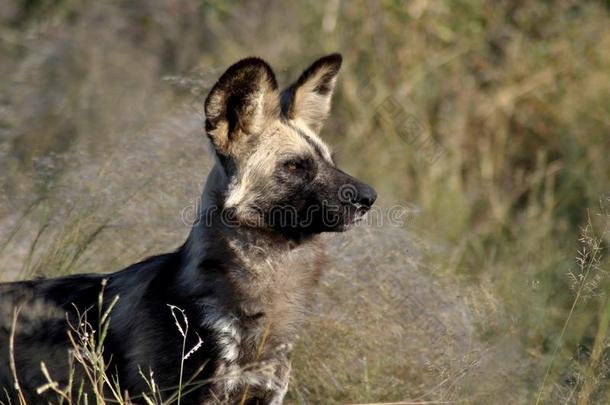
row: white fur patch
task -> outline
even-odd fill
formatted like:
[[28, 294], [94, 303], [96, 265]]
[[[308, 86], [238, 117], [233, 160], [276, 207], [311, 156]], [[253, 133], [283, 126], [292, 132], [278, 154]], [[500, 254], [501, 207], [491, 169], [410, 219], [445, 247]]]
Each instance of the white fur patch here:
[[215, 334], [216, 343], [220, 349], [220, 356], [223, 364], [216, 372], [214, 377], [219, 379], [219, 383], [221, 387], [220, 391], [223, 396], [229, 396], [239, 384], [240, 374], [240, 370], [237, 363], [239, 356], [239, 349], [241, 341], [241, 332], [236, 318], [230, 314], [225, 313], [221, 311], [215, 306], [207, 304], [204, 311], [205, 315], [203, 322], [203, 326], [210, 328]]
[[[221, 401], [230, 401], [238, 389], [246, 386], [260, 388], [273, 393], [272, 404], [281, 404], [287, 390], [290, 366], [288, 364], [288, 371], [283, 378], [279, 379], [276, 373], [281, 364], [274, 360], [261, 362], [255, 365], [251, 364], [243, 365], [239, 364], [240, 346], [244, 332], [240, 329], [237, 319], [232, 315], [222, 311], [216, 306], [208, 303], [203, 305], [205, 315], [202, 322], [203, 326], [211, 329], [215, 334], [216, 343], [220, 349], [220, 358], [221, 362], [213, 377], [216, 381], [213, 390]], [[283, 358], [292, 345], [282, 345], [278, 349]]]

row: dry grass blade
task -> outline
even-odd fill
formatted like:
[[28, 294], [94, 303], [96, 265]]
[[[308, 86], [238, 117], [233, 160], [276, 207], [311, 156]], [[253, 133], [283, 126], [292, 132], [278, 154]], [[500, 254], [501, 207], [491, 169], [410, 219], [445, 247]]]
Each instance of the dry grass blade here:
[[15, 355], [15, 337], [17, 326], [18, 319], [21, 308], [17, 307], [13, 309], [13, 314], [10, 333], [9, 344], [9, 357], [10, 367], [14, 381], [14, 388], [17, 392], [19, 401], [21, 405], [26, 405], [27, 403], [24, 396], [20, 385], [16, 366]]

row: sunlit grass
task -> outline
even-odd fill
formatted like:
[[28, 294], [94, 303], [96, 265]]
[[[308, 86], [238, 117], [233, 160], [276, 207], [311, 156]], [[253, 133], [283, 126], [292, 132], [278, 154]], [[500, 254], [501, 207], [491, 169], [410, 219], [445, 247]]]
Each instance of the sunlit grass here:
[[[2, 280], [117, 270], [149, 254], [171, 250], [184, 240], [189, 229], [180, 215], [197, 200], [210, 162], [204, 143], [200, 106], [205, 93], [222, 69], [239, 58], [253, 53], [268, 59], [285, 81], [320, 54], [339, 50], [345, 56], [332, 116], [322, 135], [336, 148], [341, 166], [376, 186], [382, 205], [407, 204], [416, 207], [405, 228], [356, 229], [351, 234], [330, 238], [331, 264], [296, 350], [289, 400], [301, 403], [346, 403], [392, 401], [464, 401], [468, 403], [607, 403], [610, 398], [608, 387], [608, 271], [606, 219], [597, 202], [605, 199], [610, 178], [610, 52], [608, 4], [602, 1], [500, 2], [465, 0], [453, 2], [356, 2], [273, 3], [185, 2], [175, 8], [150, 1], [135, 8], [126, 2], [100, 3], [82, 9], [77, 2], [32, 2], [32, 7], [0, 5], [0, 75], [0, 184], [0, 260], [3, 264]], [[599, 250], [598, 277], [574, 272], [581, 229], [592, 230]], [[431, 138], [443, 148], [438, 158], [431, 160], [425, 145]], [[413, 116], [422, 127], [406, 133], [404, 117]], [[400, 113], [389, 115], [382, 107], [389, 97]], [[579, 274], [595, 284], [580, 284]]]

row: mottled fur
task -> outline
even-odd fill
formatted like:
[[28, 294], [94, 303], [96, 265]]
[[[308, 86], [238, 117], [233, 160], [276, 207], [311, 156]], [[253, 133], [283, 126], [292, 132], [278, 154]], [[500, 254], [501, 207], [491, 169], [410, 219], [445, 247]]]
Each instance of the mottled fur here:
[[[300, 324], [326, 260], [318, 236], [321, 232], [345, 230], [375, 202], [375, 191], [336, 168], [328, 148], [317, 135], [330, 109], [330, 101], [342, 58], [335, 53], [317, 61], [280, 95], [272, 68], [259, 58], [247, 58], [230, 67], [211, 90], [205, 104], [207, 134], [213, 145], [217, 161], [210, 173], [201, 200], [199, 216], [185, 244], [173, 253], [154, 257], [109, 275], [81, 275], [52, 280], [30, 281], [0, 285], [0, 384], [15, 402], [16, 393], [9, 363], [8, 345], [13, 308], [21, 308], [17, 331], [15, 356], [19, 382], [30, 404], [50, 399], [36, 394], [36, 389], [46, 382], [40, 371], [40, 362], [45, 361], [52, 377], [65, 387], [68, 377], [68, 323], [78, 324], [78, 314], [87, 313], [87, 321], [95, 328], [98, 323], [97, 299], [104, 279], [108, 280], [103, 294], [105, 307], [117, 294], [120, 298], [112, 314], [104, 353], [110, 366], [108, 372], [117, 374], [123, 387], [134, 397], [148, 389], [139, 371], [153, 371], [155, 380], [167, 398], [177, 387], [181, 360], [182, 337], [178, 332], [169, 305], [183, 309], [190, 326], [185, 347], [193, 348], [201, 338], [203, 345], [184, 361], [184, 380], [197, 382], [195, 389], [186, 388], [182, 403], [235, 403], [244, 398], [250, 403], [280, 404], [287, 390], [290, 371], [289, 355]], [[339, 192], [346, 185], [353, 191], [347, 198]], [[76, 380], [82, 377], [82, 370], [76, 369]]]

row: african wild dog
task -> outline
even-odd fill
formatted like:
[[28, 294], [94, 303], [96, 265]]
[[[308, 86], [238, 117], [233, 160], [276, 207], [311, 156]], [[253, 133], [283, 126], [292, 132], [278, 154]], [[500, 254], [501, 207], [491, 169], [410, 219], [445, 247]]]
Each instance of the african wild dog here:
[[[291, 85], [280, 94], [272, 68], [260, 58], [247, 58], [231, 66], [214, 85], [205, 102], [205, 129], [215, 152], [216, 162], [206, 182], [197, 219], [185, 243], [175, 252], [153, 257], [113, 274], [72, 276], [58, 279], [19, 282], [0, 285], [0, 388], [0, 401], [11, 397], [14, 404], [17, 396], [9, 360], [9, 343], [13, 308], [20, 306], [14, 353], [19, 383], [29, 403], [48, 401], [53, 395], [42, 398], [35, 390], [47, 382], [39, 368], [43, 360], [54, 380], [64, 387], [68, 381], [68, 324], [78, 323], [77, 314], [87, 313], [90, 325], [98, 325], [97, 301], [103, 280], [107, 280], [104, 292], [105, 306], [118, 294], [119, 300], [113, 310], [105, 346], [109, 374], [117, 374], [122, 390], [128, 390], [133, 400], [148, 389], [143, 376], [153, 371], [154, 380], [167, 399], [178, 387], [182, 342], [169, 305], [183, 309], [190, 323], [186, 346], [187, 350], [202, 340], [201, 347], [184, 360], [182, 403], [236, 403], [281, 403], [287, 388], [290, 370], [289, 353], [302, 317], [321, 274], [324, 257], [317, 234], [343, 231], [363, 216], [377, 198], [373, 189], [338, 169], [328, 148], [317, 136], [330, 109], [330, 103], [342, 57], [334, 53], [316, 61]], [[75, 381], [82, 377], [83, 370], [77, 367]]]

